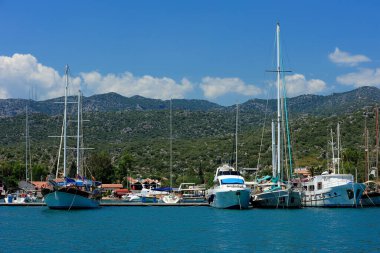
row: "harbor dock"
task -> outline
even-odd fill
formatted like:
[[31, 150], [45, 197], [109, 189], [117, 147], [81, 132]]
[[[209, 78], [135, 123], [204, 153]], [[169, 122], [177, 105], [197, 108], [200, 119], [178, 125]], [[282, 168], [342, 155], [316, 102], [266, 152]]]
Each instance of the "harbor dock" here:
[[[105, 202], [101, 203], [100, 202], [100, 206], [112, 206], [116, 207], [127, 206], [154, 206], [163, 207], [174, 206], [179, 207], [198, 206], [209, 206], [209, 204], [205, 202], [206, 203], [176, 203], [172, 204], [164, 203], [150, 203], [130, 202]], [[14, 203], [10, 204], [4, 203], [0, 203], [0, 206], [32, 206], [30, 207], [39, 206], [46, 206], [46, 204], [42, 202], [40, 203]]]

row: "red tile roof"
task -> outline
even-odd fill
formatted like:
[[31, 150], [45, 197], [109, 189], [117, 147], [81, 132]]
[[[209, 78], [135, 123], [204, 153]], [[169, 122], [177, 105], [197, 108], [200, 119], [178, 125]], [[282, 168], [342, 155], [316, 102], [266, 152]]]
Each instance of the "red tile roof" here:
[[121, 184], [102, 184], [102, 188], [118, 189], [124, 188], [123, 187], [123, 185]]
[[41, 189], [42, 186], [47, 186], [48, 184], [48, 182], [44, 181], [32, 181], [32, 184], [39, 189]]

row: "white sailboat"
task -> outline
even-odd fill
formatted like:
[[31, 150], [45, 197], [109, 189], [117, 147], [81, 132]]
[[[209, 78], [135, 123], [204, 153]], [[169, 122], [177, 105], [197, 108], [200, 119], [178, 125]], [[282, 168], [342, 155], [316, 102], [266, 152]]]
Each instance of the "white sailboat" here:
[[[98, 183], [87, 179], [83, 176], [83, 172], [80, 164], [80, 152], [81, 154], [80, 140], [81, 136], [80, 125], [82, 121], [81, 108], [81, 92], [78, 93], [78, 108], [77, 143], [77, 175], [78, 179], [72, 179], [67, 176], [67, 121], [67, 104], [69, 77], [69, 67], [66, 66], [65, 74], [66, 78], [64, 102], [63, 136], [58, 136], [63, 138], [63, 181], [53, 180], [49, 180], [50, 187], [41, 189], [44, 197], [44, 200], [47, 206], [52, 209], [62, 209], [66, 210], [75, 209], [85, 209], [98, 208], [101, 197], [101, 192], [97, 189]], [[57, 167], [56, 179], [58, 179], [58, 169]]]
[[171, 193], [163, 197], [162, 200], [165, 203], [172, 204], [177, 203], [181, 200], [180, 199], [177, 195], [176, 196], [172, 190], [172, 99], [170, 99], [170, 185]]
[[32, 169], [31, 165], [30, 146], [29, 130], [28, 109], [28, 105], [25, 108], [26, 119], [25, 120], [25, 181], [20, 181], [18, 185], [19, 189], [15, 192], [11, 192], [7, 194], [6, 198], [4, 200], [6, 204], [14, 204], [34, 202], [38, 199], [34, 196], [35, 190], [34, 185], [31, 184], [32, 180]]
[[245, 180], [237, 169], [237, 143], [238, 109], [237, 105], [236, 123], [235, 144], [236, 147], [235, 152], [235, 168], [225, 164], [217, 168], [213, 182], [214, 182], [214, 186], [206, 191], [206, 198], [211, 206], [216, 208], [233, 209], [246, 209], [249, 207], [250, 195], [250, 188], [245, 185]]
[[[334, 154], [334, 146], [333, 135], [331, 143], [333, 155], [332, 164], [332, 171], [326, 171], [319, 175], [307, 179], [307, 181], [302, 183], [303, 189], [303, 198], [302, 202], [305, 207], [355, 207], [359, 206], [361, 197], [365, 188], [365, 185], [361, 183], [355, 183], [353, 175], [349, 174], [338, 174], [340, 173], [339, 169], [340, 159], [339, 137], [338, 138], [338, 155], [336, 160]], [[339, 124], [337, 125], [337, 135], [339, 136]], [[336, 173], [336, 165], [338, 165], [338, 173]]]
[[[379, 111], [378, 107], [375, 108], [376, 118], [375, 116], [376, 122], [375, 121], [376, 131], [376, 151], [375, 149], [376, 154], [374, 167], [370, 169], [367, 167], [370, 167], [369, 157], [368, 136], [368, 132], [366, 129], [366, 154], [367, 160], [366, 165], [366, 183], [365, 181], [366, 188], [363, 194], [362, 193], [361, 204], [364, 206], [380, 206], [380, 193], [379, 170], [378, 172], [379, 164]], [[374, 176], [374, 180], [369, 180], [370, 175]]]
[[[281, 176], [284, 165], [281, 139], [282, 137], [281, 125], [284, 121], [281, 108], [281, 99], [284, 99], [281, 95], [282, 88], [280, 76], [280, 72], [285, 72], [281, 69], [280, 58], [280, 27], [278, 22], [277, 24], [276, 30], [277, 60], [277, 68], [275, 72], [277, 73], [277, 144], [275, 140], [275, 126], [273, 121], [272, 124], [272, 161], [273, 173], [272, 177], [269, 177], [270, 181], [263, 183], [256, 184], [256, 186], [252, 193], [252, 204], [254, 207], [271, 208], [301, 208], [301, 196], [299, 192], [292, 188], [289, 182], [284, 183]], [[286, 109], [286, 103], [282, 106]], [[291, 158], [291, 155], [289, 151], [289, 157]], [[287, 125], [287, 118], [286, 123]]]

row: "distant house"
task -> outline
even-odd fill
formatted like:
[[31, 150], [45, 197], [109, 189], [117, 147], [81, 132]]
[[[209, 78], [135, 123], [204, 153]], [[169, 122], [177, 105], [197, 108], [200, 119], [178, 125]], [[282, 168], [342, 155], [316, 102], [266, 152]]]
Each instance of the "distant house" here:
[[34, 188], [38, 191], [42, 191], [41, 190], [42, 187], [46, 187], [48, 186], [48, 182], [44, 181], [32, 181], [31, 183], [36, 187]]
[[143, 187], [148, 188], [156, 188], [161, 186], [161, 182], [158, 180], [148, 178], [144, 179], [135, 179], [131, 177], [127, 177], [128, 187], [129, 188], [133, 191], [141, 191]]
[[307, 177], [311, 176], [311, 172], [310, 171], [307, 167], [302, 167], [304, 168], [295, 168], [293, 173], [298, 175], [299, 176]]
[[121, 184], [102, 184], [102, 191], [104, 192], [106, 192], [113, 193], [111, 194], [115, 197], [121, 197], [123, 195], [127, 194], [129, 192], [128, 189], [123, 189], [123, 185]]
[[256, 168], [243, 168], [239, 169], [242, 174], [254, 174], [260, 169]]
[[121, 184], [102, 184], [102, 189], [104, 189], [106, 191], [111, 190], [109, 191], [114, 191], [120, 189], [124, 188], [123, 187], [123, 185]]

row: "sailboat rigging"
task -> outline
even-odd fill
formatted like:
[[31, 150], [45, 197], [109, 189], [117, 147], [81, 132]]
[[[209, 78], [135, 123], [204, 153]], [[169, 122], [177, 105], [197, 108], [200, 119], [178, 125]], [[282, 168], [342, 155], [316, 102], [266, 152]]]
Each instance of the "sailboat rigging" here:
[[[362, 196], [365, 185], [361, 183], [355, 183], [353, 175], [349, 174], [340, 174], [340, 147], [341, 149], [340, 140], [340, 125], [338, 122], [337, 129], [337, 150], [335, 147], [332, 128], [330, 131], [331, 137], [331, 150], [332, 154], [331, 167], [321, 174], [311, 177], [305, 178], [302, 183], [303, 193], [303, 197], [302, 201], [304, 206], [309, 207], [356, 207], [360, 205], [360, 200]], [[338, 150], [337, 159], [335, 156], [335, 151]]]
[[173, 161], [172, 146], [173, 137], [172, 128], [172, 99], [170, 99], [170, 122], [170, 135], [169, 139], [170, 145], [170, 165], [169, 163], [170, 171], [170, 189], [171, 193], [169, 195], [165, 195], [162, 199], [163, 202], [166, 203], [178, 203], [180, 200], [180, 198], [174, 194], [172, 186], [173, 186], [173, 178], [172, 165]]
[[97, 187], [101, 184], [100, 183], [92, 180], [86, 179], [81, 163], [80, 151], [83, 149], [80, 144], [81, 134], [80, 125], [82, 121], [81, 104], [81, 92], [79, 89], [77, 102], [69, 102], [78, 104], [77, 119], [77, 142], [76, 153], [77, 157], [76, 160], [77, 164], [76, 179], [68, 177], [67, 160], [67, 150], [69, 149], [67, 145], [67, 127], [68, 117], [67, 113], [68, 97], [69, 73], [69, 67], [66, 65], [65, 74], [65, 87], [64, 106], [63, 127], [62, 131], [63, 135], [59, 136], [63, 142], [63, 180], [58, 178], [59, 174], [57, 170], [56, 176], [56, 180], [49, 180], [49, 187], [43, 188], [42, 193], [44, 196], [44, 200], [48, 207], [52, 209], [63, 209], [67, 210], [74, 209], [86, 209], [99, 207], [99, 202], [101, 198], [101, 193]]
[[[280, 26], [277, 22], [276, 31], [276, 45], [277, 51], [276, 65], [276, 70], [270, 72], [276, 72], [277, 94], [277, 107], [276, 122], [272, 121], [272, 176], [267, 176], [261, 179], [258, 179], [258, 181], [252, 195], [252, 203], [254, 207], [275, 208], [301, 208], [301, 196], [299, 192], [292, 188], [289, 182], [292, 172], [292, 165], [290, 139], [289, 133], [288, 118], [286, 102], [286, 96], [285, 88], [281, 81], [281, 73], [290, 71], [282, 70], [281, 66], [280, 47]], [[289, 156], [289, 169], [288, 182], [284, 182], [284, 177], [285, 163], [288, 160], [283, 156], [287, 154]], [[282, 152], [285, 146], [287, 144], [287, 152], [286, 154], [286, 149]], [[284, 144], [282, 144], [281, 138], [284, 138]], [[286, 132], [281, 131], [285, 128]], [[277, 132], [276, 128], [275, 124], [277, 124]]]
[[240, 174], [237, 168], [238, 162], [237, 158], [238, 158], [237, 144], [238, 144], [237, 138], [238, 126], [238, 104], [237, 106], [236, 117], [235, 140], [235, 167], [225, 164], [217, 168], [214, 179], [214, 186], [206, 191], [206, 197], [210, 206], [218, 208], [233, 209], [246, 209], [249, 207], [250, 193], [250, 188], [246, 184], [244, 178]]
[[369, 132], [367, 128], [367, 123], [365, 123], [365, 141], [366, 157], [365, 170], [366, 176], [365, 174], [366, 179], [365, 183], [366, 187], [361, 199], [361, 204], [364, 206], [380, 206], [380, 185], [378, 176], [379, 170], [378, 166], [379, 144], [379, 110], [376, 105], [375, 112], [375, 121], [376, 119], [375, 126], [376, 137], [375, 150], [375, 162], [373, 163], [374, 167], [369, 166], [371, 165], [369, 158], [369, 145], [368, 140]]

